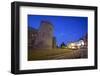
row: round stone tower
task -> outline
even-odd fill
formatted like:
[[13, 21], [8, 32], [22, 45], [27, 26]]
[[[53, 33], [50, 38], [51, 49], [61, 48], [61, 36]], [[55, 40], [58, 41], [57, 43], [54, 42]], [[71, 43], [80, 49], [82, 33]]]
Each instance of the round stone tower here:
[[36, 39], [35, 44], [37, 47], [38, 48], [40, 48], [43, 49], [41, 48], [46, 49], [52, 49], [53, 43], [53, 27], [51, 23], [47, 21], [41, 21], [40, 28], [39, 26], [38, 34]]

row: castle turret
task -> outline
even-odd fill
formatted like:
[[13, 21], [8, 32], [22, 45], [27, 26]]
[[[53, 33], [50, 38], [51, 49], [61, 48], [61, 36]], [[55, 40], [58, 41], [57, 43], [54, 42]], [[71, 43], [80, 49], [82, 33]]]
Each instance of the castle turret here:
[[35, 44], [37, 47], [38, 48], [46, 48], [44, 49], [48, 48], [46, 49], [51, 49], [53, 45], [53, 39], [52, 41], [53, 37], [53, 27], [51, 23], [47, 21], [41, 21], [40, 27], [38, 31], [38, 34], [36, 39]]

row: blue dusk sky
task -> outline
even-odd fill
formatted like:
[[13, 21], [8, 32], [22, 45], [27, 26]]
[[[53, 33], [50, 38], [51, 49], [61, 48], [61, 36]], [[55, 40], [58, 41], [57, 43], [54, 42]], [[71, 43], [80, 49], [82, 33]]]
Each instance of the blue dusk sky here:
[[57, 44], [58, 46], [61, 45], [62, 41], [63, 42], [66, 44], [70, 42], [73, 42], [78, 40], [87, 34], [88, 30], [88, 17], [84, 17], [70, 16], [54, 16], [40, 15], [28, 15], [28, 26], [32, 27], [36, 29], [38, 29], [42, 20], [47, 21], [48, 21], [53, 24], [54, 29], [53, 27], [54, 33], [53, 32], [54, 37], [56, 37]]

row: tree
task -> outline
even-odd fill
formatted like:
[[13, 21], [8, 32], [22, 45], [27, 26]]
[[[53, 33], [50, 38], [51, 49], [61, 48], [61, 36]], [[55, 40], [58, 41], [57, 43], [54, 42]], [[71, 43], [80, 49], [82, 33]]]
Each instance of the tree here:
[[64, 48], [66, 46], [64, 42], [62, 42], [61, 47], [62, 48]]

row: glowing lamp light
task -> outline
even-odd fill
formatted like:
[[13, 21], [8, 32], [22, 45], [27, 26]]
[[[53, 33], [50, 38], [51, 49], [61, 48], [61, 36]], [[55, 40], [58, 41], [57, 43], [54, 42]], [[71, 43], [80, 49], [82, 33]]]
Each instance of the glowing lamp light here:
[[75, 46], [75, 43], [71, 43], [70, 46]]
[[80, 43], [84, 46], [85, 43], [84, 42]]

